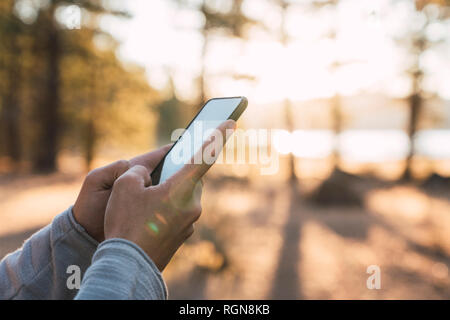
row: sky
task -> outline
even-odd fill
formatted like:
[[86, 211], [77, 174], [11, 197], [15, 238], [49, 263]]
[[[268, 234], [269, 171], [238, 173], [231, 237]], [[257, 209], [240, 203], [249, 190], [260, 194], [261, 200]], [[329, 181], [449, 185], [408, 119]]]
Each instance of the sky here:
[[[425, 75], [423, 84], [424, 89], [446, 100], [443, 115], [450, 116], [450, 18], [443, 22], [432, 20], [439, 14], [437, 7], [429, 6], [422, 13], [416, 12], [413, 0], [340, 0], [336, 6], [311, 7], [308, 0], [292, 0], [285, 16], [285, 31], [289, 37], [286, 45], [280, 43], [282, 11], [269, 0], [244, 0], [242, 9], [247, 17], [259, 22], [259, 26], [251, 26], [246, 31], [246, 39], [239, 39], [216, 33], [209, 37], [205, 61], [202, 63], [202, 48], [204, 41], [200, 31], [205, 21], [195, 6], [202, 0], [185, 1], [194, 5], [189, 7], [174, 0], [102, 0], [105, 5], [124, 9], [132, 15], [131, 19], [103, 16], [100, 26], [119, 40], [118, 56], [124, 61], [138, 64], [145, 68], [150, 85], [158, 89], [165, 89], [170, 75], [173, 80], [178, 98], [195, 101], [198, 90], [196, 81], [203, 63], [206, 71], [207, 96], [246, 96], [251, 103], [244, 116], [248, 123], [255, 119], [273, 128], [276, 117], [283, 124], [282, 102], [287, 98], [295, 104], [315, 100], [313, 107], [320, 108], [322, 119], [324, 105], [318, 102], [337, 94], [353, 97], [345, 105], [358, 105], [349, 113], [360, 122], [336, 137], [328, 130], [319, 127], [314, 130], [303, 130], [296, 125], [294, 132], [280, 131], [275, 145], [281, 153], [290, 152], [301, 157], [323, 157], [331, 153], [337, 138], [342, 154], [361, 161], [374, 160], [401, 159], [407, 155], [410, 143], [404, 130], [407, 114], [395, 111], [394, 101], [383, 97], [404, 98], [411, 93], [411, 81], [405, 72], [415, 60], [405, 43], [412, 33], [422, 30], [433, 44], [420, 57], [418, 62]], [[429, 157], [450, 158], [450, 131], [444, 127], [417, 132], [416, 143], [420, 153]], [[48, 5], [49, 0], [17, 0], [15, 10], [24, 21], [30, 23], [37, 17], [38, 7]], [[82, 14], [79, 8], [73, 5], [59, 8], [55, 18], [69, 29], [80, 27]], [[229, 9], [232, 0], [209, 1], [217, 11]], [[376, 113], [366, 108], [375, 104]], [[336, 34], [334, 38], [329, 38], [330, 30]], [[382, 114], [388, 103], [390, 110]], [[295, 109], [297, 118], [300, 109]], [[374, 124], [379, 130], [373, 130]], [[337, 63], [340, 67], [332, 68]]]
[[[244, 118], [262, 118], [263, 114], [274, 114], [273, 107], [265, 109], [261, 106], [279, 106], [286, 96], [292, 101], [302, 101], [332, 97], [336, 94], [355, 96], [362, 93], [374, 97], [384, 95], [399, 98], [408, 96], [411, 89], [411, 82], [405, 71], [413, 61], [409, 52], [401, 43], [410, 33], [424, 28], [425, 16], [416, 12], [412, 0], [341, 0], [336, 8], [308, 9], [307, 1], [294, 1], [287, 13], [285, 26], [289, 36], [289, 43], [285, 47], [279, 43], [279, 33], [282, 13], [267, 0], [245, 0], [244, 11], [249, 18], [262, 22], [263, 27], [249, 27], [246, 40], [226, 37], [218, 33], [209, 39], [205, 66], [207, 74], [207, 95], [212, 96], [246, 96], [251, 103]], [[198, 11], [177, 5], [171, 0], [130, 0], [124, 3], [134, 18], [124, 21], [107, 17], [102, 20], [102, 26], [120, 40], [119, 58], [139, 64], [146, 68], [149, 81], [152, 86], [161, 89], [167, 85], [168, 73], [173, 79], [180, 99], [195, 99], [198, 91], [195, 80], [201, 69], [201, 53], [203, 41], [200, 31], [205, 19]], [[408, 153], [410, 144], [406, 133], [400, 127], [396, 129], [346, 131], [338, 137], [342, 155], [360, 161], [377, 161], [403, 159]], [[450, 20], [445, 23], [431, 23], [424, 29], [428, 38], [439, 43], [424, 53], [418, 62], [426, 73], [424, 88], [450, 101]], [[330, 131], [320, 129], [314, 131], [296, 130], [291, 133], [280, 131], [284, 138], [275, 144], [280, 153], [291, 152], [300, 157], [324, 157], [332, 152], [335, 139]], [[450, 130], [430, 130], [417, 133], [416, 142], [420, 153], [433, 158], [450, 158]], [[229, 75], [242, 75], [253, 77], [255, 81], [239, 80]], [[216, 1], [218, 11], [227, 6], [228, 0]], [[334, 40], [326, 36], [333, 28], [337, 32]], [[337, 60], [342, 66], [333, 71], [331, 67]], [[426, 13], [432, 17], [435, 12], [431, 6]], [[372, 117], [372, 122], [384, 120]]]
[[[284, 48], [278, 41], [277, 34], [280, 23], [280, 11], [266, 0], [246, 0], [244, 4], [244, 12], [249, 17], [262, 22], [267, 30], [256, 27], [248, 29], [249, 40], [232, 39], [219, 35], [210, 39], [206, 61], [208, 80], [208, 93], [212, 96], [245, 95], [256, 103], [268, 103], [282, 101], [286, 96], [295, 101], [334, 96], [336, 91], [344, 95], [354, 95], [361, 91], [382, 92], [395, 97], [406, 97], [410, 90], [410, 81], [404, 72], [411, 60], [395, 39], [402, 39], [411, 30], [422, 27], [425, 19], [415, 12], [412, 1], [374, 0], [342, 0], [336, 9], [326, 7], [319, 10], [312, 10], [303, 4], [308, 1], [294, 1], [287, 14], [286, 26], [291, 42]], [[122, 59], [139, 63], [146, 68], [150, 84], [161, 89], [167, 82], [168, 71], [173, 76], [179, 96], [185, 99], [194, 99], [196, 94], [195, 77], [199, 75], [203, 39], [199, 31], [204, 22], [203, 16], [195, 10], [176, 5], [176, 1], [162, 0], [131, 0], [124, 3], [134, 17], [126, 22], [111, 18], [103, 18], [102, 26], [123, 42], [118, 53]], [[447, 41], [425, 52], [420, 62], [428, 74], [425, 80], [425, 87], [450, 100], [450, 51], [449, 40], [450, 21], [445, 24], [433, 24], [427, 28], [427, 33], [432, 40], [447, 37]], [[239, 81], [229, 76], [230, 73], [255, 77], [256, 81]], [[331, 27], [337, 30], [336, 42], [324, 36]], [[333, 73], [330, 67], [335, 60], [344, 65]]]

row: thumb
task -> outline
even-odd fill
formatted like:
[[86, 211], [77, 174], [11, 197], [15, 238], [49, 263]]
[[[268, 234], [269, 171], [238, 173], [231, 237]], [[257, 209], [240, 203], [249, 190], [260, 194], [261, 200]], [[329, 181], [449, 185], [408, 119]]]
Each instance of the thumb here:
[[169, 144], [169, 145], [164, 146], [156, 150], [136, 157], [130, 160], [129, 161], [129, 162], [131, 166], [138, 165], [142, 165], [147, 168], [150, 172], [154, 170], [157, 165], [163, 158], [167, 153], [169, 151], [173, 144]]
[[125, 160], [119, 160], [103, 167], [92, 170], [87, 176], [86, 181], [91, 188], [102, 190], [111, 189], [115, 181], [130, 168], [130, 163]]
[[123, 174], [116, 180], [115, 185], [120, 185], [124, 184], [129, 189], [132, 185], [139, 185], [139, 187], [143, 188], [147, 187], [151, 185], [151, 178], [147, 169], [147, 168], [141, 165], [137, 165], [132, 167]]

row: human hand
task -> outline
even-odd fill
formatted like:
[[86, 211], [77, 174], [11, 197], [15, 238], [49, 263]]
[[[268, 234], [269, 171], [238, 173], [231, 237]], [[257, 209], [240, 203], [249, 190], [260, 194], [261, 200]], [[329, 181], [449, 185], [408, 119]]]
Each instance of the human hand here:
[[121, 160], [100, 168], [95, 169], [88, 174], [85, 179], [77, 199], [73, 208], [73, 214], [76, 221], [83, 226], [89, 235], [99, 242], [104, 241], [104, 217], [107, 203], [111, 193], [114, 181], [130, 168], [136, 165], [140, 165], [145, 167], [150, 173], [170, 149], [171, 145], [167, 145], [159, 149], [136, 157], [130, 160]]
[[[142, 248], [154, 262], [159, 270], [163, 270], [182, 243], [191, 236], [194, 230], [193, 225], [199, 218], [201, 213], [201, 195], [202, 189], [201, 178], [213, 164], [210, 160], [201, 164], [187, 164], [177, 173], [159, 185], [152, 186], [151, 178], [148, 169], [143, 166], [134, 166], [116, 180], [106, 209], [105, 220], [105, 239], [122, 238], [132, 241]], [[223, 139], [208, 140], [200, 152], [211, 149], [210, 156], [216, 158], [226, 141], [229, 131], [235, 129], [235, 121], [227, 120], [218, 129]]]

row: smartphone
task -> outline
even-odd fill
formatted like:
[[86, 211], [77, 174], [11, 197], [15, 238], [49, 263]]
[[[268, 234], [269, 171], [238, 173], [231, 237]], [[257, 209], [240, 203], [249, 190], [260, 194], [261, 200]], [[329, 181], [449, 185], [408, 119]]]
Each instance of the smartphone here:
[[173, 153], [180, 154], [184, 150], [188, 150], [189, 154], [183, 154], [183, 158], [189, 160], [193, 158], [203, 145], [209, 135], [204, 133], [212, 132], [215, 129], [222, 123], [230, 119], [237, 121], [246, 108], [248, 103], [246, 97], [226, 97], [224, 98], [215, 98], [208, 100], [205, 104], [189, 124], [181, 136], [177, 140], [162, 160], [156, 167], [151, 174], [152, 184], [156, 185], [165, 181], [181, 169], [186, 162], [180, 161], [174, 161]]

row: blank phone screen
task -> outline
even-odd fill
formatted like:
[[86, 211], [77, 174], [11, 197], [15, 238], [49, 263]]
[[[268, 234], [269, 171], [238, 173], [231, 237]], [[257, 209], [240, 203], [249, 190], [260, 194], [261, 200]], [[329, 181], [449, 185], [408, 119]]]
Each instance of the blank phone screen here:
[[242, 98], [225, 98], [221, 99], [212, 99], [206, 104], [178, 140], [170, 151], [166, 156], [163, 164], [159, 183], [163, 182], [180, 170], [186, 163], [188, 163], [201, 148], [206, 140], [220, 124], [227, 120], [241, 103]]

